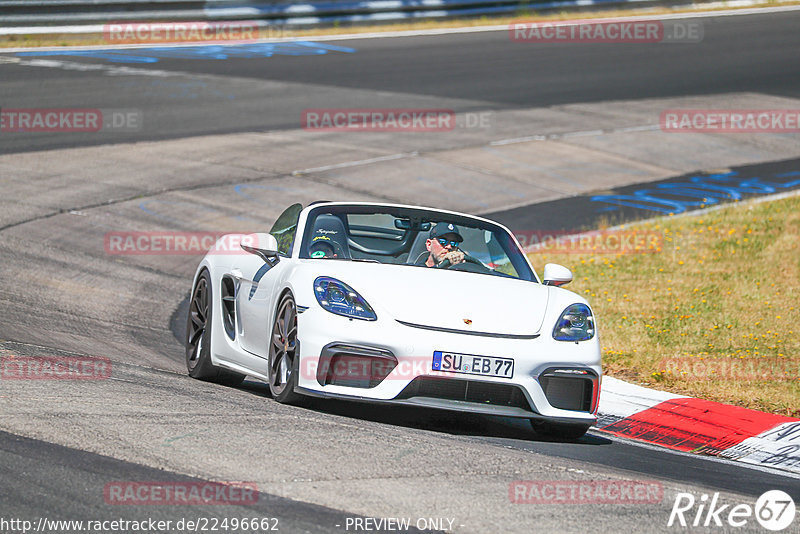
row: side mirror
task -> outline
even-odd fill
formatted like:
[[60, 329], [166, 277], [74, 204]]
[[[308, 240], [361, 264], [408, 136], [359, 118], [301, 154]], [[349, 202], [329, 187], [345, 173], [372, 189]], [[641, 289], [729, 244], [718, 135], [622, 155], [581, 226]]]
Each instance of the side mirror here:
[[247, 252], [258, 256], [271, 265], [275, 265], [278, 261], [278, 246], [276, 238], [272, 235], [267, 233], [255, 233], [243, 235], [241, 241], [241, 248]]
[[543, 277], [543, 285], [561, 286], [567, 284], [573, 280], [573, 273], [567, 268], [558, 264], [549, 263], [545, 265]]

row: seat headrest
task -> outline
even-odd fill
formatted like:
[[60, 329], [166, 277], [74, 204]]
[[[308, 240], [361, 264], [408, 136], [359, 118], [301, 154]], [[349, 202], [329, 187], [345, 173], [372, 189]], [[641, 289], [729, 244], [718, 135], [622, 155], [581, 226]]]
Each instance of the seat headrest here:
[[338, 244], [341, 249], [341, 255], [349, 260], [350, 255], [345, 226], [340, 218], [331, 214], [321, 214], [316, 219], [314, 223], [314, 229], [309, 241], [309, 247], [317, 240], [323, 239], [332, 241]]

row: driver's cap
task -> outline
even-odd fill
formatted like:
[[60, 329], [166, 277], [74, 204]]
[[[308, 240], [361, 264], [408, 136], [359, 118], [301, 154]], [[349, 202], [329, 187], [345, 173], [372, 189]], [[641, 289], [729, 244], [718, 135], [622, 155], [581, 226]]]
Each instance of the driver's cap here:
[[430, 238], [435, 239], [443, 236], [448, 234], [452, 234], [456, 236], [459, 242], [463, 241], [463, 237], [461, 235], [457, 226], [451, 223], [444, 223], [440, 222], [433, 227], [430, 232]]

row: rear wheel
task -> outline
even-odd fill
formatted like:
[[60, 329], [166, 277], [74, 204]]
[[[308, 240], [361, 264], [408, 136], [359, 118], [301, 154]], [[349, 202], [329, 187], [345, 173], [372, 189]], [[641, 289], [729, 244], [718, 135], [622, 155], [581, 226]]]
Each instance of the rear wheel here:
[[275, 317], [271, 334], [269, 353], [269, 386], [274, 399], [283, 404], [301, 404], [307, 399], [303, 396], [298, 394], [293, 390], [297, 384], [297, 366], [299, 355], [297, 333], [297, 312], [295, 302], [291, 294], [287, 293], [280, 301]]
[[199, 277], [192, 293], [187, 320], [186, 337], [186, 361], [188, 373], [191, 377], [202, 380], [211, 381], [231, 386], [239, 385], [246, 376], [222, 369], [212, 364], [210, 352], [211, 348], [212, 320], [211, 315], [213, 308], [212, 289], [208, 271], [203, 271]]
[[535, 432], [540, 435], [562, 439], [566, 439], [573, 440], [578, 439], [584, 435], [589, 429], [591, 425], [576, 423], [555, 423], [531, 418], [530, 422]]

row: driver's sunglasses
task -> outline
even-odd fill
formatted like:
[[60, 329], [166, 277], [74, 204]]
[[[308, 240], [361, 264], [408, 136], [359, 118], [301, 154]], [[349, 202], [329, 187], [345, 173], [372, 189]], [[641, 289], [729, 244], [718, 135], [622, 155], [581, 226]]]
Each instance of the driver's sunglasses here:
[[440, 237], [441, 238], [437, 238], [438, 241], [442, 247], [445, 247], [449, 245], [453, 248], [458, 248], [458, 247], [460, 243], [459, 241], [454, 241], [445, 239]]

